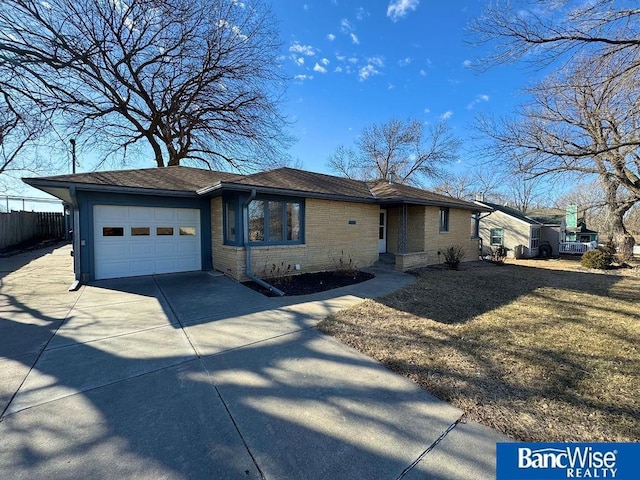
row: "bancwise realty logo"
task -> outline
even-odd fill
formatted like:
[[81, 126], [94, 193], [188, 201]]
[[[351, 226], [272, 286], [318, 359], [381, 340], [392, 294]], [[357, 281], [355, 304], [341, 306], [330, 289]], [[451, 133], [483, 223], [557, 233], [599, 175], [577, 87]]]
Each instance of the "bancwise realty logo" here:
[[640, 466], [640, 443], [497, 443], [497, 480], [537, 480], [576, 479], [616, 479], [623, 480], [639, 478]]

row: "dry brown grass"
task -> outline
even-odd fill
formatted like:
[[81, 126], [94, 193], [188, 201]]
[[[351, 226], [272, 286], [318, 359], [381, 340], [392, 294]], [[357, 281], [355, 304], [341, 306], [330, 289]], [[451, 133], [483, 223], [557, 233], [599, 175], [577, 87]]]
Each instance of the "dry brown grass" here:
[[583, 269], [576, 261], [514, 261], [502, 267], [489, 264], [458, 270], [424, 269], [415, 284], [376, 301], [370, 300], [321, 322], [321, 329], [415, 381], [431, 393], [458, 406], [471, 418], [517, 439], [528, 441], [640, 441], [640, 275], [636, 269], [599, 272]]

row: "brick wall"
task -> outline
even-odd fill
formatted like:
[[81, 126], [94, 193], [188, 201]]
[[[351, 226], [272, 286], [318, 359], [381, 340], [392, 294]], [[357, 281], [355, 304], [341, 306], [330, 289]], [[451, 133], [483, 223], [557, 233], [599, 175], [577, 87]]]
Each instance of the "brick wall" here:
[[[428, 264], [435, 264], [444, 262], [443, 250], [454, 245], [460, 245], [465, 251], [464, 261], [478, 260], [478, 239], [471, 239], [471, 212], [466, 210], [450, 208], [449, 213], [449, 232], [439, 232], [439, 207], [425, 207], [425, 233], [426, 241], [425, 250], [428, 255]], [[441, 252], [440, 256], [437, 252]]]
[[[335, 269], [341, 259], [345, 263], [350, 262], [358, 267], [371, 266], [378, 259], [378, 222], [379, 206], [375, 205], [312, 199], [307, 199], [305, 203], [305, 245], [275, 245], [251, 247], [252, 270], [255, 275], [267, 277], [279, 271], [289, 271], [293, 273], [312, 272]], [[222, 200], [217, 198], [212, 200], [212, 248], [214, 268], [236, 279], [245, 280], [245, 252], [243, 247], [223, 246], [222, 213]], [[300, 265], [300, 271], [293, 270], [296, 264]]]

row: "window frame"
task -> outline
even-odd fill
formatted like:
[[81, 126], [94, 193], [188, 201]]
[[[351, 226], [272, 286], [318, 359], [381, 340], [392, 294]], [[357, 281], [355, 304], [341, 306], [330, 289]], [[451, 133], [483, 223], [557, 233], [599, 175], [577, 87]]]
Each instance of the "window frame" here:
[[449, 207], [440, 207], [439, 212], [439, 233], [445, 233], [449, 232], [450, 216], [450, 211]]
[[[270, 195], [257, 195], [252, 201], [263, 201], [264, 240], [247, 242], [252, 246], [269, 245], [297, 245], [304, 244], [305, 218], [305, 199], [298, 197], [290, 197]], [[231, 246], [242, 246], [244, 242], [244, 235], [250, 235], [248, 211], [245, 217], [244, 209], [250, 206], [244, 206], [247, 196], [234, 195], [223, 198], [223, 244]], [[282, 230], [282, 240], [271, 240], [270, 226], [271, 221], [270, 202], [281, 202], [280, 213], [282, 217], [280, 223]], [[297, 204], [299, 213], [298, 228], [298, 238], [294, 240], [287, 240], [289, 229], [289, 225], [287, 213], [289, 204]], [[236, 228], [235, 239], [230, 239], [228, 235], [229, 218], [229, 204], [233, 205], [235, 214], [234, 216]]]
[[[491, 246], [504, 246], [504, 229], [499, 227], [494, 228], [490, 229], [489, 236], [489, 242]], [[496, 243], [492, 240], [499, 237], [500, 239], [500, 243]], [[500, 232], [499, 236], [493, 233], [496, 232], [498, 231]]]

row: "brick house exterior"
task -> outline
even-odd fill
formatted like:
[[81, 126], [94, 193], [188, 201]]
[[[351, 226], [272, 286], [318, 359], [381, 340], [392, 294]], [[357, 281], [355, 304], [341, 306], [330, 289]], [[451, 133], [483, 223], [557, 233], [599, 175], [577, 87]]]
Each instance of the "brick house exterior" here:
[[23, 179], [27, 183], [60, 198], [75, 210], [74, 241], [76, 279], [80, 281], [179, 271], [215, 269], [237, 280], [272, 276], [275, 270], [297, 273], [333, 270], [342, 262], [361, 267], [371, 266], [384, 253], [394, 255], [396, 269], [403, 270], [444, 262], [443, 250], [454, 245], [460, 245], [466, 253], [464, 261], [477, 259], [479, 239], [472, 219], [488, 209], [478, 205], [420, 189], [381, 181], [365, 182], [289, 168], [282, 168], [249, 175], [242, 175], [183, 167], [162, 168], [88, 173]]

